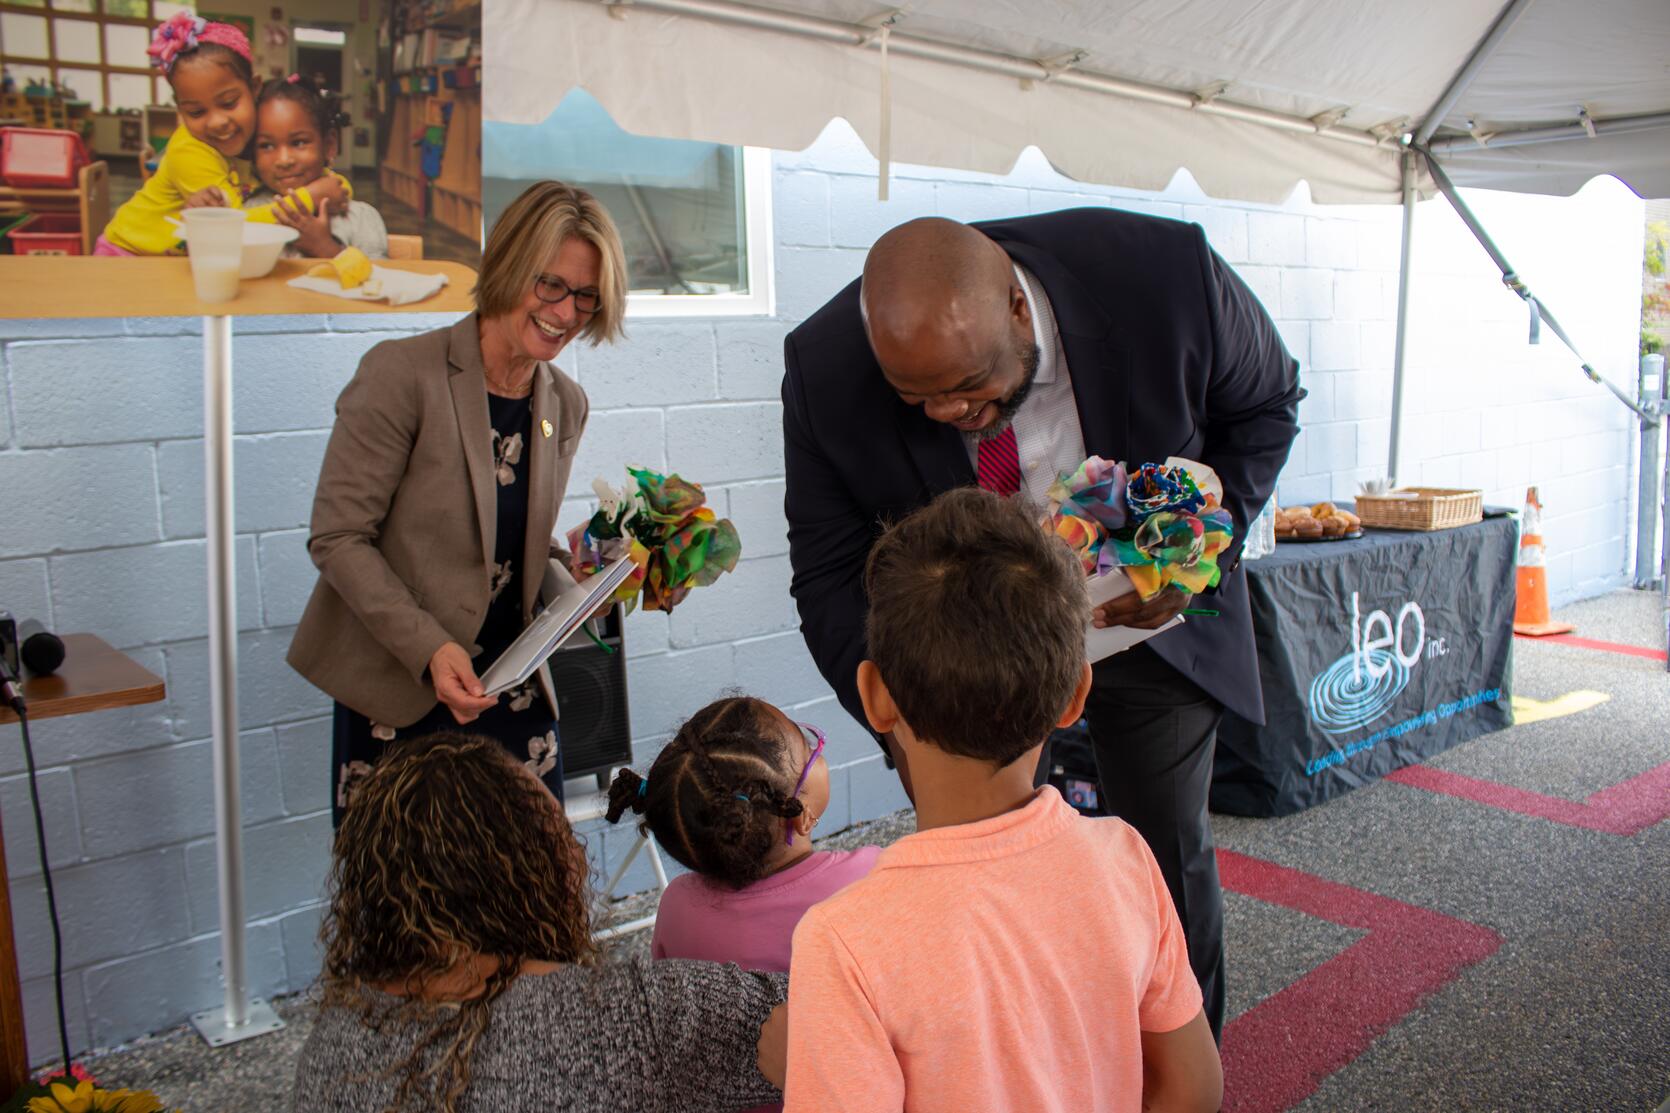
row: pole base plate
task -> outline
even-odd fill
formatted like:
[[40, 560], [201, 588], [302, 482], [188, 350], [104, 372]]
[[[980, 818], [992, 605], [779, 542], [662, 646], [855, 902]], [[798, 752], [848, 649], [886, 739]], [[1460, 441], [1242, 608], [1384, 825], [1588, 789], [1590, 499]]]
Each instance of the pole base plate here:
[[287, 1025], [263, 999], [253, 998], [248, 1003], [245, 1024], [234, 1026], [227, 1023], [227, 1009], [223, 1006], [193, 1014], [189, 1019], [200, 1035], [211, 1047], [220, 1047], [282, 1030]]

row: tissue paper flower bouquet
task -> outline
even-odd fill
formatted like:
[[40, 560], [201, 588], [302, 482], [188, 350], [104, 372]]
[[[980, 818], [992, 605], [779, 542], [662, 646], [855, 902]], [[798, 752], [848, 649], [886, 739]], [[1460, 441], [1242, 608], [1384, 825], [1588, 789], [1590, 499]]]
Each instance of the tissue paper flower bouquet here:
[[[1217, 559], [1232, 539], [1232, 517], [1221, 507], [1222, 485], [1211, 467], [1175, 456], [1160, 464], [1145, 464], [1129, 475], [1123, 465], [1092, 456], [1070, 474], [1063, 474], [1049, 490], [1050, 528], [1071, 547], [1088, 577], [1105, 577], [1116, 570], [1124, 573], [1145, 603], [1172, 584], [1192, 595], [1216, 585], [1221, 577]], [[1092, 599], [1101, 602], [1122, 592], [1097, 590], [1092, 585]]]
[[740, 538], [729, 519], [719, 519], [707, 504], [702, 487], [674, 475], [664, 476], [651, 470], [628, 467], [632, 483], [617, 490], [598, 477], [593, 484], [600, 506], [590, 519], [567, 533], [576, 577], [595, 574], [624, 555], [637, 566], [611, 598], [631, 611], [641, 597], [644, 609], [671, 611], [693, 588], [712, 584], [720, 575], [733, 570], [740, 555]]

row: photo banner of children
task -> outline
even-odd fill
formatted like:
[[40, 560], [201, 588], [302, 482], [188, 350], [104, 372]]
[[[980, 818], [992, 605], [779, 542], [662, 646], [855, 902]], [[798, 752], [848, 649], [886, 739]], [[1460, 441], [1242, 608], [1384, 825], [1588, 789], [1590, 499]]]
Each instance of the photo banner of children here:
[[[314, 281], [335, 285], [343, 296], [376, 297], [352, 289], [376, 260], [424, 260], [480, 266], [481, 0], [362, 0], [356, 7], [329, 0], [216, 0], [201, 10], [163, 0], [105, 0], [100, 5], [44, 0], [39, 13], [7, 8], [0, 39], [0, 262], [10, 279], [26, 281], [43, 256], [187, 256], [185, 214], [198, 207], [238, 208], [246, 215], [240, 277], [275, 282], [304, 277], [309, 267], [275, 267], [279, 259], [337, 260], [335, 267], [315, 268]], [[81, 273], [54, 263], [42, 276]]]

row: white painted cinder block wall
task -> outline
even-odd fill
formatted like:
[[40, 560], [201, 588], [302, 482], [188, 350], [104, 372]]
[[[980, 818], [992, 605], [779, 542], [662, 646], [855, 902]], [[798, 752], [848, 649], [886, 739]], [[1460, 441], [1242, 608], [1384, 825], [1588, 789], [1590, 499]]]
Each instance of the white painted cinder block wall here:
[[[966, 220], [1102, 203], [1200, 223], [1276, 316], [1312, 390], [1281, 496], [1290, 502], [1351, 495], [1358, 478], [1384, 470], [1398, 240], [1396, 210], [1247, 205], [1209, 200], [1183, 178], [1163, 195], [1081, 186], [1029, 156], [1006, 178], [898, 166], [888, 204], [875, 201], [875, 162], [840, 121], [807, 151], [775, 156], [777, 314], [773, 320], [632, 321], [628, 343], [568, 358], [594, 408], [561, 523], [579, 521], [593, 475], [619, 476], [625, 463], [672, 467], [707, 484], [716, 506], [739, 524], [747, 555], [735, 574], [694, 595], [673, 615], [636, 615], [628, 622], [629, 676], [637, 762], [647, 763], [681, 718], [731, 686], [753, 692], [829, 729], [833, 795], [826, 831], [899, 809], [905, 801], [867, 736], [841, 712], [804, 651], [788, 591], [778, 392], [782, 335], [859, 272], [865, 249], [893, 223], [930, 213]], [[0, 418], [0, 605], [65, 631], [97, 631], [167, 679], [166, 703], [38, 724], [33, 731], [65, 938], [70, 1035], [78, 1048], [109, 1044], [168, 1026], [220, 1000], [209, 738], [199, 340], [192, 320], [0, 321], [5, 376]], [[328, 703], [282, 663], [313, 574], [302, 543], [334, 399], [365, 349], [389, 335], [448, 323], [419, 314], [401, 318], [313, 317], [240, 320], [235, 341], [240, 700], [251, 988], [265, 996], [304, 986], [317, 971], [318, 902], [328, 849]], [[1527, 350], [1519, 305], [1438, 202], [1421, 207], [1411, 405], [1413, 479], [1484, 485], [1496, 501], [1518, 503], [1525, 482], [1540, 482], [1550, 509], [1551, 580], [1561, 601], [1617, 585], [1624, 566], [1631, 435], [1621, 409], [1581, 378], [1553, 345]], [[1479, 197], [1480, 211], [1605, 373], [1632, 383], [1640, 204], [1603, 182], [1570, 200]], [[16, 728], [0, 728], [0, 799], [32, 1057], [53, 1055], [50, 943]], [[632, 845], [628, 830], [584, 827], [596, 868], [611, 869]], [[624, 889], [651, 883], [641, 859]]]

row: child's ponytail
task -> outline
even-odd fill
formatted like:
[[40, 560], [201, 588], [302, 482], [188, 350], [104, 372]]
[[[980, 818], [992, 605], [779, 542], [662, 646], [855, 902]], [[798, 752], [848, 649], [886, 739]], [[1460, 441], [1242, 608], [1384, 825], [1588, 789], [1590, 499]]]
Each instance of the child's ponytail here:
[[644, 817], [639, 829], [652, 833], [658, 844], [684, 866], [720, 884], [740, 889], [764, 876], [772, 850], [783, 842], [784, 822], [802, 815], [804, 804], [787, 789], [792, 782], [788, 750], [767, 705], [739, 695], [714, 702], [692, 716], [659, 755], [646, 778], [626, 768], [618, 772], [609, 789], [608, 821], [615, 822], [629, 810]]
[[608, 788], [608, 806], [604, 817], [611, 825], [617, 822], [628, 809], [636, 814], [643, 814], [649, 781], [630, 769], [621, 768]]

